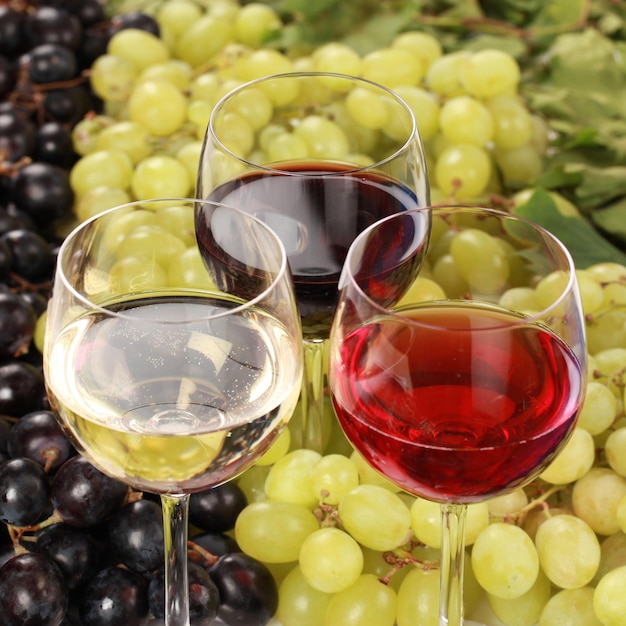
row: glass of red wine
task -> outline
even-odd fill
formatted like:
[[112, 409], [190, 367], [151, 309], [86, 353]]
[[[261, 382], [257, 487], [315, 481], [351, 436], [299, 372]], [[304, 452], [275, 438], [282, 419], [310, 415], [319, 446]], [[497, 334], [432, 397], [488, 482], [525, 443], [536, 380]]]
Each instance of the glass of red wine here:
[[[327, 339], [338, 296], [337, 283], [348, 248], [358, 233], [382, 217], [430, 203], [425, 159], [414, 114], [402, 98], [384, 87], [357, 77], [317, 72], [300, 72], [269, 76], [236, 87], [216, 104], [210, 120], [201, 157], [196, 196], [237, 206], [272, 226], [286, 247], [302, 321], [305, 370], [301, 395], [298, 427], [291, 429], [296, 445], [323, 451], [331, 427], [327, 385]], [[202, 211], [196, 215], [196, 233], [202, 246], [206, 225]]]
[[[583, 398], [586, 370], [584, 321], [573, 261], [565, 247], [546, 230], [517, 216], [490, 209], [474, 207], [432, 207], [432, 228], [427, 246], [406, 237], [406, 249], [394, 241], [395, 251], [380, 244], [392, 235], [413, 228], [413, 221], [423, 208], [384, 218], [357, 236], [348, 253], [339, 286], [340, 296], [330, 335], [329, 380], [332, 400], [340, 423], [350, 441], [374, 468], [405, 491], [441, 504], [442, 528], [440, 626], [457, 626], [463, 623], [462, 579], [465, 550], [464, 525], [467, 505], [500, 495], [527, 484], [547, 466], [568, 439], [574, 427]], [[398, 279], [406, 274], [415, 279], [399, 298], [405, 280]], [[414, 258], [420, 245], [422, 260], [416, 263]]]
[[[137, 489], [160, 495], [164, 519], [165, 579], [164, 617], [166, 626], [190, 626], [187, 569], [188, 494], [225, 482], [244, 471], [273, 444], [291, 417], [300, 392], [302, 367], [301, 328], [285, 251], [280, 239], [264, 224], [247, 213], [223, 205], [195, 200], [164, 198], [118, 206], [83, 223], [67, 236], [60, 248], [45, 332], [44, 367], [47, 392], [63, 427], [82, 455], [106, 474]], [[168, 227], [176, 217], [193, 217], [198, 204], [206, 217], [205, 252], [210, 276], [200, 257], [193, 230], [177, 238]], [[236, 267], [248, 278], [243, 288], [219, 277], [227, 275]], [[184, 271], [176, 270], [176, 259], [186, 258]]]

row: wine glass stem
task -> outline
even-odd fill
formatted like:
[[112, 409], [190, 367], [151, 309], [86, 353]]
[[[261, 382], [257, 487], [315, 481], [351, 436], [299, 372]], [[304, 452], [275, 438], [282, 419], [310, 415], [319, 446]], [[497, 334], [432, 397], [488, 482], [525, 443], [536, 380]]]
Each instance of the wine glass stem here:
[[187, 557], [188, 523], [189, 495], [180, 495], [162, 494], [161, 499], [164, 527], [165, 569], [165, 626], [190, 626], [189, 613]]
[[304, 371], [300, 398], [301, 410], [301, 446], [321, 453], [324, 446], [324, 419], [326, 384], [326, 362], [328, 341], [321, 339], [305, 339], [303, 343], [304, 359]]
[[446, 503], [441, 505], [442, 538], [440, 572], [440, 613], [439, 626], [463, 626], [463, 577], [465, 550], [465, 524], [467, 505]]

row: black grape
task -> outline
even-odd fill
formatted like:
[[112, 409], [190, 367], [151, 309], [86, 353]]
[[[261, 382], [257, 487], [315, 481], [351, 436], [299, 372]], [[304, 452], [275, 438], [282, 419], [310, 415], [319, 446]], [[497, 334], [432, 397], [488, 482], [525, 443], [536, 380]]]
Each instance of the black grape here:
[[27, 16], [24, 26], [24, 31], [27, 42], [30, 48], [47, 43], [61, 44], [73, 50], [78, 49], [82, 40], [82, 27], [78, 18], [65, 10], [57, 7], [41, 7]]
[[26, 552], [10, 559], [0, 568], [0, 614], [3, 626], [58, 626], [62, 623], [68, 607], [68, 594], [64, 579], [57, 565], [48, 557], [42, 554]]
[[160, 28], [158, 23], [155, 18], [147, 14], [135, 11], [115, 15], [111, 18], [109, 28], [109, 36], [113, 35], [121, 30], [129, 28], [144, 30], [158, 37], [160, 36]]
[[28, 70], [29, 76], [32, 82], [41, 84], [65, 81], [72, 79], [77, 75], [78, 67], [76, 56], [70, 49], [62, 45], [50, 43], [37, 46], [30, 51], [28, 57]]
[[58, 523], [47, 527], [40, 531], [37, 537], [36, 550], [52, 559], [60, 569], [70, 590], [77, 588], [92, 578], [102, 568], [105, 552], [104, 545], [97, 540], [89, 531], [73, 527], [63, 523]]
[[241, 551], [239, 546], [235, 539], [229, 535], [224, 533], [215, 533], [207, 532], [193, 536], [191, 540], [191, 544], [196, 544], [214, 556], [220, 556], [232, 552], [239, 552]]
[[278, 589], [275, 581], [269, 569], [262, 563], [243, 553], [239, 552], [224, 555], [209, 569], [209, 573], [219, 592], [220, 602], [218, 617], [229, 626], [265, 626], [275, 613], [278, 605]]
[[[190, 622], [191, 626], [209, 626], [213, 623], [218, 612], [219, 602], [219, 592], [205, 569], [194, 563], [189, 563], [188, 568], [189, 603]], [[165, 598], [164, 569], [160, 568], [149, 584], [149, 605], [154, 618], [163, 619], [165, 610]]]
[[50, 163], [34, 162], [19, 169], [12, 180], [12, 196], [18, 208], [24, 211], [36, 220], [38, 224], [42, 225], [70, 214], [74, 200], [74, 195], [69, 182], [69, 176], [67, 171]]
[[19, 417], [26, 413], [42, 408], [42, 401], [45, 394], [43, 377], [41, 370], [27, 363], [16, 361], [11, 361], [0, 365], [0, 414], [12, 417]]
[[49, 245], [46, 239], [35, 231], [27, 229], [16, 229], [0, 235], [0, 240], [8, 245], [12, 253], [13, 258], [12, 269], [18, 275], [32, 282], [47, 280], [52, 277], [53, 263]]
[[129, 568], [138, 573], [145, 573], [156, 569], [162, 565], [164, 561], [163, 521], [161, 507], [155, 502], [148, 500], [138, 500], [125, 505], [115, 512], [108, 522], [109, 540], [110, 545], [121, 562]]
[[33, 153], [33, 158], [38, 161], [42, 161], [68, 169], [77, 161], [77, 155], [74, 150], [71, 133], [66, 127], [58, 122], [46, 122], [36, 130], [35, 137], [35, 145]]
[[189, 518], [191, 523], [198, 528], [205, 531], [217, 533], [227, 531], [233, 528], [238, 515], [248, 503], [244, 492], [236, 483], [231, 481], [213, 488], [191, 494], [189, 506]]
[[23, 38], [24, 14], [13, 9], [5, 4], [0, 5], [0, 53], [9, 56], [16, 56], [23, 48]]
[[35, 128], [31, 123], [25, 120], [16, 112], [6, 112], [0, 113], [0, 152], [5, 153], [4, 159], [14, 163], [24, 157], [33, 155], [35, 147]]
[[11, 457], [22, 457], [31, 459], [39, 464], [48, 472], [54, 472], [77, 452], [65, 435], [52, 411], [42, 410], [29, 413], [21, 417], [12, 428], [8, 438], [8, 452]]
[[31, 306], [16, 294], [12, 293], [0, 293], [0, 358], [15, 357], [26, 352], [32, 338], [36, 322], [36, 317]]
[[84, 457], [76, 455], [64, 463], [57, 471], [51, 483], [51, 497], [54, 507], [66, 523], [79, 527], [89, 527], [103, 522], [121, 506], [126, 496], [127, 488], [124, 484], [105, 475], [87, 461]]
[[80, 616], [85, 625], [92, 626], [141, 626], [148, 614], [148, 600], [147, 583], [144, 578], [133, 572], [116, 567], [108, 567], [98, 572], [83, 589], [80, 599]]
[[49, 502], [50, 489], [47, 477], [41, 466], [31, 459], [19, 458], [13, 458], [3, 463], [0, 467], [0, 518], [4, 523], [19, 526], [27, 526], [32, 525], [39, 521]]

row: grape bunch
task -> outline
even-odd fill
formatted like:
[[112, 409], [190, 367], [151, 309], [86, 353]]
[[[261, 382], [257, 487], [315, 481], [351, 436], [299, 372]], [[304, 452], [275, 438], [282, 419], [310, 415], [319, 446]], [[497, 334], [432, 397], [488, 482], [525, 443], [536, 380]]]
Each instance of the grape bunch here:
[[[95, 59], [89, 70], [91, 89], [103, 103], [99, 112], [86, 116], [73, 128], [73, 146], [80, 156], [69, 175], [77, 217], [82, 220], [117, 203], [154, 197], [183, 197], [192, 193], [196, 182], [200, 151], [210, 115], [219, 98], [242, 83], [277, 73], [296, 71], [338, 72], [363, 77], [393, 89], [403, 97], [415, 113], [431, 171], [433, 199], [483, 200], [530, 184], [539, 171], [548, 143], [547, 125], [529, 111], [519, 93], [520, 68], [513, 56], [495, 49], [446, 53], [434, 35], [416, 31], [399, 34], [386, 47], [361, 55], [342, 42], [327, 43], [301, 55], [264, 46], [265, 39], [283, 26], [279, 16], [270, 6], [256, 2], [240, 5], [234, 0], [219, 0], [204, 7], [190, 0], [171, 0], [157, 5], [153, 15], [159, 30], [128, 28], [111, 35], [104, 53]], [[242, 95], [238, 113], [230, 116], [226, 142], [237, 155], [259, 163], [315, 156], [317, 150], [359, 164], [372, 163], [378, 136], [393, 132], [393, 123], [383, 103], [372, 102], [373, 94], [356, 89], [343, 110], [334, 110], [289, 134], [272, 123], [272, 107], [290, 101], [289, 89], [279, 94], [260, 91]], [[357, 122], [358, 152], [341, 151], [348, 144], [333, 117], [351, 114]], [[323, 99], [325, 91], [314, 84], [308, 97]], [[215, 164], [216, 172], [231, 165]]]

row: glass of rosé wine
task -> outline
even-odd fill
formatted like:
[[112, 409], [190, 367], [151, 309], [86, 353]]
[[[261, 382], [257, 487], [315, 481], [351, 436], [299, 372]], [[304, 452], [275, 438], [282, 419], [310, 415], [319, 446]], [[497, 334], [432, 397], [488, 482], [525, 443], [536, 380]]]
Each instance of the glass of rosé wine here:
[[[65, 430], [80, 452], [104, 473], [139, 490], [160, 495], [164, 518], [165, 582], [164, 614], [166, 626], [190, 626], [187, 569], [188, 495], [227, 481], [251, 466], [274, 442], [292, 415], [300, 391], [302, 367], [300, 320], [284, 247], [272, 230], [251, 215], [223, 205], [191, 199], [162, 199], [121, 205], [83, 222], [66, 237], [60, 249], [45, 330], [44, 368], [47, 392]], [[206, 270], [199, 253], [192, 228], [180, 238], [163, 226], [175, 215], [193, 215], [197, 205], [202, 205], [208, 227], [204, 237]], [[187, 258], [187, 271], [173, 271], [180, 256]]]
[[[214, 107], [204, 141], [195, 196], [237, 206], [269, 224], [281, 238], [286, 247], [303, 328], [304, 372], [300, 406], [292, 433], [294, 444], [322, 451], [329, 436], [331, 410], [327, 392], [327, 339], [338, 296], [337, 284], [348, 247], [359, 232], [386, 215], [430, 204], [425, 158], [415, 117], [406, 100], [383, 86], [357, 77], [319, 72], [296, 72], [269, 76], [243, 84], [226, 94]], [[196, 230], [201, 242], [205, 219], [201, 211], [196, 218]], [[425, 231], [427, 218], [423, 213]]]
[[[583, 400], [586, 371], [586, 349], [583, 314], [573, 261], [566, 248], [549, 232], [523, 218], [488, 208], [454, 206], [428, 209], [433, 217], [428, 245], [407, 235], [402, 246], [400, 233], [415, 231], [414, 221], [423, 208], [384, 218], [359, 235], [349, 250], [339, 284], [340, 296], [330, 335], [329, 380], [332, 400], [340, 423], [351, 443], [375, 469], [408, 493], [440, 503], [442, 523], [440, 626], [463, 625], [462, 577], [465, 551], [464, 526], [467, 505], [509, 492], [530, 482], [549, 464], [571, 435]], [[415, 280], [399, 299], [396, 294], [407, 264]], [[418, 247], [423, 247], [421, 264], [414, 261]]]

